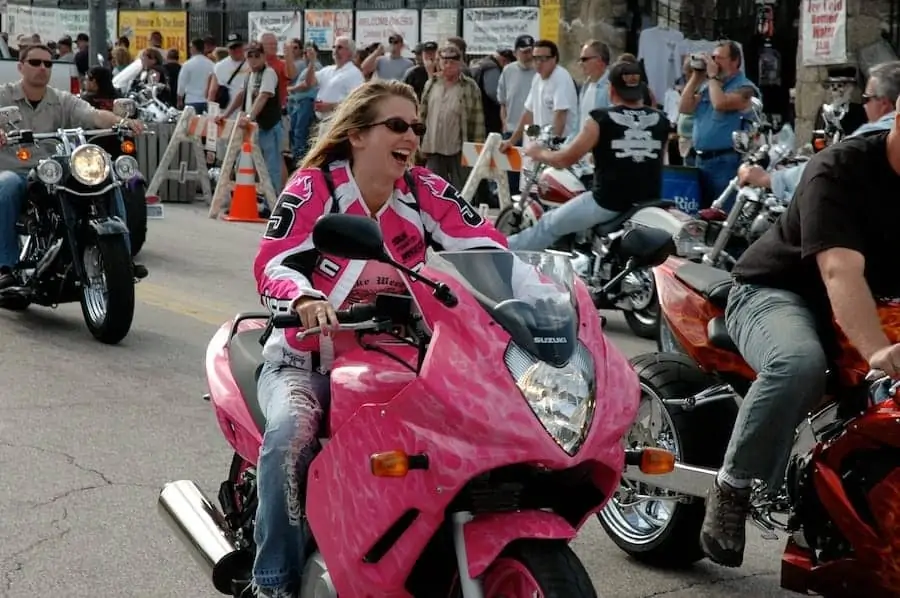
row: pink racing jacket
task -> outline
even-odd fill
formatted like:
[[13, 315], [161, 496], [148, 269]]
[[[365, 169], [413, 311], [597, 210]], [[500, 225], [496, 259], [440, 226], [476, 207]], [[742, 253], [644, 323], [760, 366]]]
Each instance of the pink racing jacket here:
[[[507, 248], [506, 238], [479, 215], [446, 180], [424, 168], [414, 167], [396, 182], [394, 194], [380, 211], [373, 216], [364, 202], [346, 160], [329, 164], [333, 195], [322, 169], [304, 169], [295, 173], [282, 193], [269, 221], [254, 263], [254, 273], [262, 302], [275, 314], [289, 313], [292, 305], [299, 297], [310, 296], [325, 299], [336, 309], [341, 309], [365, 267], [366, 262], [321, 255], [314, 247], [312, 237], [313, 226], [319, 217], [333, 212], [370, 216], [379, 221], [388, 255], [413, 270], [425, 262], [427, 245], [452, 251], [490, 247]], [[263, 349], [265, 360], [307, 369], [329, 370], [334, 357], [333, 337], [315, 337], [300, 342], [295, 339], [297, 329], [273, 330]], [[411, 282], [401, 274], [407, 285]], [[411, 193], [410, 184], [416, 185]]]

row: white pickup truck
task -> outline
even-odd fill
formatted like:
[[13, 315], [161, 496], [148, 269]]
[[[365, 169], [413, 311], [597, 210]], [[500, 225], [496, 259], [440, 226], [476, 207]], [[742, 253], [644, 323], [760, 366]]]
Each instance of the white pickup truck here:
[[[75, 93], [80, 93], [80, 80], [74, 63], [70, 62], [54, 61], [49, 85], [54, 88]], [[21, 77], [18, 69], [18, 60], [12, 57], [5, 41], [0, 37], [0, 84], [16, 81]]]

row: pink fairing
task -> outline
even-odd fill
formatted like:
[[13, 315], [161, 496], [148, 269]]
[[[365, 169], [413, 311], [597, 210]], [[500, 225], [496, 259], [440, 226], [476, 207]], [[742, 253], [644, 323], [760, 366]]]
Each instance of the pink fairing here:
[[517, 539], [524, 538], [555, 540], [572, 540], [578, 532], [564, 518], [557, 514], [539, 510], [503, 513], [481, 514], [465, 525], [464, 532], [470, 575], [474, 577], [480, 576], [497, 558], [508, 544]]
[[[294, 174], [283, 192], [264, 234], [254, 266], [254, 272], [262, 302], [276, 313], [287, 313], [295, 299], [305, 295], [327, 298], [337, 310], [343, 306], [365, 266], [365, 262], [326, 256], [317, 261], [312, 239], [313, 226], [321, 215], [336, 212], [374, 216], [380, 224], [388, 253], [397, 261], [411, 268], [418, 268], [425, 260], [425, 233], [447, 250], [464, 250], [478, 247], [506, 248], [506, 239], [475, 211], [446, 180], [421, 167], [413, 167], [411, 174], [418, 187], [415, 194], [411, 193], [404, 178], [397, 181], [394, 194], [384, 208], [372, 215], [363, 201], [347, 162], [340, 161], [329, 165], [335, 192], [332, 198], [321, 169], [303, 169]], [[309, 366], [311, 351], [320, 350], [323, 367], [329, 367], [334, 357], [332, 347], [320, 346], [317, 338], [300, 343], [295, 339], [296, 329], [274, 330], [263, 351], [266, 360], [286, 362], [299, 367]]]

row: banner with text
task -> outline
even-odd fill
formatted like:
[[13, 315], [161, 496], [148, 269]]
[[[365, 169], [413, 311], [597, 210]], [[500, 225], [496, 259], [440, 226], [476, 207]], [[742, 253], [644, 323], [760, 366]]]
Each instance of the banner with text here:
[[263, 33], [271, 33], [275, 35], [278, 41], [279, 52], [284, 53], [284, 44], [294, 38], [303, 38], [303, 19], [300, 11], [267, 11], [263, 12], [251, 11], [248, 15], [248, 34], [249, 40], [258, 40]]
[[527, 34], [539, 38], [539, 9], [535, 7], [496, 7], [490, 8], [464, 9], [463, 14], [463, 37], [468, 45], [467, 53], [474, 55], [486, 55], [494, 52], [501, 48], [508, 48], [512, 50], [516, 36]]
[[804, 66], [830, 65], [847, 63], [847, 9], [846, 0], [801, 0], [801, 18], [802, 58]]
[[[4, 28], [9, 34], [10, 40], [10, 45], [15, 46], [15, 38], [19, 35], [25, 35], [29, 36], [35, 33], [39, 34], [43, 41], [57, 41], [67, 34], [74, 39], [78, 33], [89, 33], [88, 14], [88, 9], [63, 9], [47, 7], [21, 6], [9, 4], [7, 8], [7, 22]], [[108, 10], [107, 15], [108, 42], [116, 40], [117, 22], [117, 10]]]
[[355, 25], [355, 39], [357, 47], [361, 49], [375, 43], [387, 45], [389, 37], [394, 34], [400, 34], [403, 38], [406, 45], [405, 54], [411, 55], [411, 51], [418, 42], [419, 20], [419, 14], [417, 10], [409, 9], [385, 11], [357, 10]]
[[560, 0], [540, 0], [539, 19], [539, 38], [553, 41], [559, 44], [559, 33], [561, 17], [561, 9]]
[[322, 10], [305, 10], [304, 15], [304, 40], [314, 42], [322, 52], [329, 51], [333, 46], [335, 38], [343, 36], [353, 38], [353, 10], [338, 10], [334, 11]]
[[444, 45], [449, 37], [454, 37], [459, 35], [458, 25], [459, 17], [459, 11], [455, 9], [423, 9], [421, 12], [421, 42], [436, 42], [440, 46]]
[[180, 50], [182, 61], [186, 59], [188, 46], [187, 39], [188, 17], [185, 11], [141, 11], [123, 10], [119, 13], [118, 24], [119, 36], [127, 36], [131, 44], [132, 53], [139, 52], [149, 46], [149, 38], [152, 32], [156, 31], [160, 32], [163, 38], [163, 51], [174, 48]]

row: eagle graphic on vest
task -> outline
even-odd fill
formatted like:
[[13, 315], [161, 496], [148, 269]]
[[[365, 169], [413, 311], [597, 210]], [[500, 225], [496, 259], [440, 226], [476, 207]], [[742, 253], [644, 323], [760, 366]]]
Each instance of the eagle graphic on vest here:
[[616, 150], [615, 158], [629, 158], [634, 162], [642, 162], [648, 159], [657, 159], [662, 146], [662, 142], [653, 138], [652, 128], [658, 124], [660, 119], [660, 113], [640, 110], [625, 110], [620, 112], [610, 111], [607, 116], [614, 122], [624, 128], [624, 138], [613, 140], [610, 145], [612, 149]]

